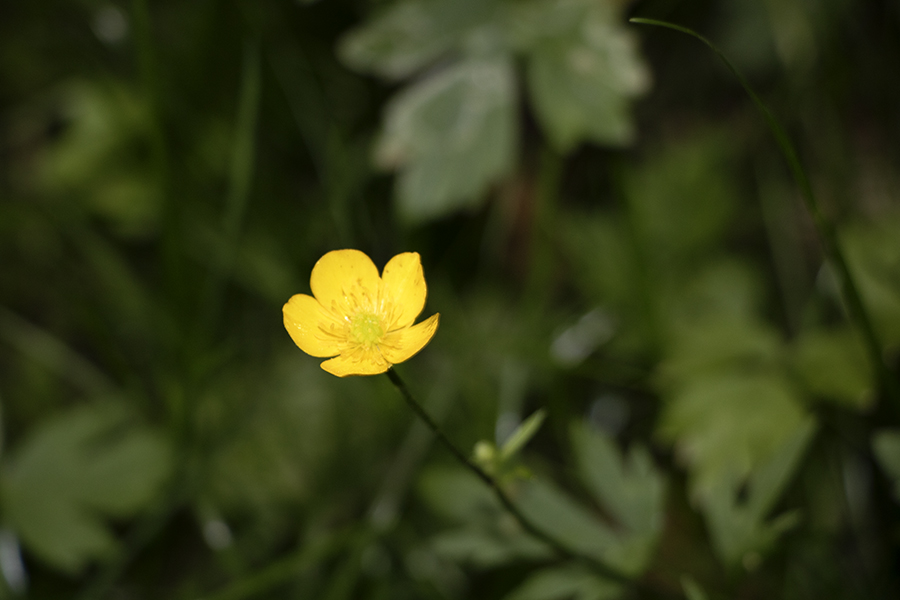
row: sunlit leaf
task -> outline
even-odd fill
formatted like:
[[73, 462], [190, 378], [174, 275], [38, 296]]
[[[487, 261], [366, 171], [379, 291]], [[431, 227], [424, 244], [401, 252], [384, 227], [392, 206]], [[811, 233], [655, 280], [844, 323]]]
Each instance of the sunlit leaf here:
[[490, 21], [497, 4], [494, 0], [406, 0], [392, 6], [359, 28], [352, 31], [341, 40], [339, 51], [345, 63], [357, 70], [375, 73], [387, 78], [398, 79], [409, 77], [463, 42], [465, 35], [473, 35], [472, 29]]
[[630, 100], [648, 88], [649, 76], [612, 3], [546, 0], [516, 3], [493, 0], [407, 0], [393, 6], [344, 38], [339, 49], [346, 65], [396, 80], [424, 73], [390, 100], [385, 113], [383, 131], [375, 156], [380, 166], [399, 171], [396, 193], [401, 216], [412, 223], [433, 219], [473, 204], [493, 184], [511, 171], [518, 134], [516, 58], [523, 57], [533, 107], [550, 140], [564, 152], [583, 140], [616, 145], [630, 141], [633, 129], [629, 115]]
[[461, 62], [410, 86], [393, 98], [387, 109], [383, 132], [376, 148], [376, 160], [384, 168], [398, 168], [397, 197], [401, 216], [412, 223], [443, 216], [464, 207], [473, 205], [493, 182], [511, 170], [515, 156], [516, 130], [515, 87], [511, 62], [508, 57]]
[[546, 20], [554, 13], [574, 12], [569, 28], [556, 36], [539, 40], [528, 53], [527, 78], [531, 100], [546, 134], [557, 149], [565, 153], [582, 141], [616, 145], [630, 143], [634, 134], [630, 113], [630, 100], [649, 88], [649, 73], [639, 58], [632, 36], [617, 21], [610, 4], [599, 2], [546, 2]]

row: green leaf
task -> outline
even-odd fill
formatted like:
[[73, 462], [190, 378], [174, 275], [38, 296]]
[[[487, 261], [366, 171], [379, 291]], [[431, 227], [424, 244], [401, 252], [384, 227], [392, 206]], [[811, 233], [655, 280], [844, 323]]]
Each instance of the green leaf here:
[[528, 89], [538, 118], [551, 142], [561, 152], [567, 152], [582, 141], [616, 145], [628, 144], [635, 135], [630, 117], [630, 99], [649, 89], [649, 74], [638, 55], [634, 41], [629, 32], [618, 24], [609, 5], [597, 2], [549, 3], [545, 6], [548, 13], [575, 9], [575, 18], [569, 20], [571, 28], [552, 38], [542, 40], [533, 47], [528, 55], [527, 70]]
[[621, 455], [614, 442], [601, 432], [590, 428], [587, 424], [579, 423], [572, 427], [571, 437], [580, 476], [604, 508], [623, 526], [630, 532], [646, 538], [652, 545], [662, 530], [663, 524], [665, 493], [665, 479], [654, 466], [648, 451], [643, 446], [635, 445], [626, 458]]
[[[758, 321], [756, 316], [763, 304], [762, 293], [766, 284], [748, 264], [730, 257], [720, 257], [705, 265], [694, 265], [690, 276], [681, 278], [664, 306], [665, 313], [677, 331], [678, 339], [692, 338], [691, 334], [700, 326], [706, 333], [713, 333], [719, 328], [736, 327], [744, 328], [752, 341], [746, 345], [742, 339], [723, 339], [727, 346], [729, 342], [737, 351], [728, 352], [729, 355], [744, 354], [745, 350], [755, 354], [770, 354], [776, 352], [780, 342], [772, 327]], [[715, 351], [725, 350], [724, 346]], [[757, 350], [750, 350], [755, 345]]]
[[[700, 378], [717, 377], [726, 372], [765, 372], [776, 368], [780, 361], [782, 349], [778, 335], [770, 326], [754, 319], [720, 319], [708, 320], [702, 315], [696, 319], [684, 318], [680, 319], [667, 348], [667, 357], [659, 368], [661, 382], [672, 387], [693, 384]], [[702, 306], [698, 309], [704, 313]]]
[[793, 343], [793, 364], [807, 390], [815, 396], [835, 401], [850, 408], [863, 409], [870, 407], [874, 399], [873, 390], [873, 374], [864, 346], [854, 331], [848, 329], [831, 331], [817, 330], [803, 332]]
[[490, 185], [509, 172], [513, 164], [516, 144], [515, 85], [511, 60], [508, 56], [489, 59], [471, 59], [451, 66], [405, 89], [392, 99], [387, 109], [383, 131], [376, 148], [376, 160], [382, 167], [400, 170], [396, 191], [400, 215], [409, 222], [419, 222], [440, 217], [475, 203]]
[[395, 189], [401, 217], [412, 224], [427, 221], [475, 204], [488, 187], [510, 172], [514, 162], [517, 134], [515, 59], [525, 54], [528, 83], [536, 112], [550, 138], [563, 151], [584, 140], [618, 144], [628, 142], [633, 133], [628, 113], [630, 99], [647, 88], [648, 76], [637, 55], [630, 34], [616, 22], [612, 5], [581, 0], [570, 2], [548, 0], [514, 3], [491, 0], [408, 0], [395, 5], [342, 40], [339, 53], [348, 66], [394, 79], [406, 79], [437, 63], [438, 67], [393, 96], [386, 110], [382, 134], [376, 148], [376, 162], [385, 168], [400, 171]]
[[50, 419], [17, 448], [3, 466], [1, 500], [7, 525], [17, 532], [26, 546], [54, 567], [73, 573], [79, 572], [93, 559], [107, 557], [117, 549], [118, 542], [103, 522], [101, 515], [126, 519], [143, 509], [157, 494], [162, 483], [170, 474], [172, 465], [169, 445], [162, 437], [148, 429], [132, 424], [126, 411], [118, 405], [99, 404], [75, 409]]
[[484, 569], [497, 567], [514, 562], [544, 560], [553, 557], [552, 550], [526, 533], [509, 516], [508, 520], [501, 521], [498, 526], [489, 527], [483, 526], [467, 526], [438, 534], [432, 540], [434, 551], [445, 558], [462, 563], [467, 563]]
[[150, 112], [145, 100], [128, 87], [109, 82], [102, 84], [78, 82], [64, 88], [59, 101], [69, 119], [62, 135], [47, 146], [41, 155], [38, 167], [40, 171], [39, 183], [46, 191], [67, 201], [78, 199], [89, 210], [104, 218], [120, 233], [127, 236], [145, 236], [155, 232], [163, 203], [163, 196], [157, 174], [149, 168], [146, 156], [152, 143]]
[[419, 491], [430, 506], [445, 517], [461, 522], [467, 522], [477, 515], [489, 515], [492, 520], [502, 509], [490, 490], [482, 481], [466, 470], [454, 467], [430, 469], [423, 474], [419, 483]]
[[690, 380], [668, 397], [659, 429], [664, 438], [673, 441], [680, 458], [690, 467], [693, 492], [701, 495], [725, 481], [739, 481], [761, 463], [770, 459], [776, 451], [806, 423], [806, 413], [785, 377], [770, 373], [723, 372]]
[[881, 467], [884, 471], [891, 479], [894, 487], [893, 492], [895, 499], [900, 503], [900, 430], [894, 429], [889, 430], [882, 430], [874, 434], [872, 441], [873, 450], [878, 461]]
[[865, 304], [871, 315], [882, 343], [888, 345], [900, 345], [900, 238], [897, 234], [900, 229], [900, 213], [882, 215], [877, 224], [858, 224], [845, 228], [841, 233], [841, 241], [844, 245], [850, 269], [854, 276]]
[[565, 599], [586, 600], [610, 600], [621, 597], [622, 590], [621, 586], [610, 583], [582, 567], [573, 566], [542, 569], [531, 576], [511, 593], [503, 598], [506, 600], [561, 600]]
[[691, 576], [683, 575], [680, 580], [685, 596], [688, 600], [707, 600], [707, 596], [703, 590]]
[[377, 74], [390, 79], [401, 79], [409, 77], [461, 44], [472, 29], [490, 22], [497, 3], [491, 0], [408, 0], [392, 6], [363, 26], [350, 32], [339, 43], [339, 54], [344, 62], [353, 69]]
[[542, 559], [551, 555], [552, 551], [523, 530], [514, 517], [505, 512], [487, 486], [468, 471], [454, 467], [429, 469], [420, 480], [419, 491], [431, 508], [440, 514], [462, 524], [462, 527], [439, 534], [432, 539], [435, 551], [449, 559], [470, 563], [483, 568], [493, 567], [515, 561]]
[[501, 464], [507, 461], [517, 454], [532, 437], [537, 433], [546, 417], [546, 412], [543, 410], [538, 410], [517, 427], [509, 437], [503, 444], [500, 450], [499, 460]]
[[776, 451], [770, 460], [766, 461], [754, 469], [748, 481], [748, 496], [744, 504], [750, 512], [762, 518], [766, 514], [775, 506], [785, 487], [792, 477], [809, 444], [816, 432], [817, 426], [814, 418], [810, 416], [804, 420]]
[[766, 550], [783, 531], [795, 525], [799, 518], [797, 512], [787, 512], [767, 522], [766, 517], [782, 494], [792, 476], [816, 429], [814, 420], [808, 417], [789, 436], [769, 460], [754, 468], [742, 486], [739, 480], [723, 478], [712, 483], [699, 500], [702, 506], [713, 542], [713, 546], [723, 563], [732, 566], [742, 562], [747, 569], [755, 568], [761, 559], [759, 554]]
[[623, 555], [621, 541], [613, 530], [582, 505], [548, 481], [536, 478], [522, 483], [514, 499], [523, 513], [532, 521], [566, 546], [625, 570], [631, 570], [632, 564], [623, 565]]
[[474, 445], [472, 460], [488, 474], [502, 485], [517, 478], [530, 476], [530, 471], [517, 463], [514, 459], [524, 446], [538, 431], [545, 417], [545, 411], [538, 410], [516, 428], [499, 449], [492, 443], [482, 439]]

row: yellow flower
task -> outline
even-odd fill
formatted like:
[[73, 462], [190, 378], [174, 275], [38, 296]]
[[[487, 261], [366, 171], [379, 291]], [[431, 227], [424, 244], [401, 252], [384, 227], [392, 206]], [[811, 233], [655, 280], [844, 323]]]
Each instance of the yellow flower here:
[[283, 308], [284, 324], [293, 341], [306, 353], [316, 357], [334, 357], [320, 364], [323, 369], [337, 376], [380, 374], [415, 355], [431, 340], [438, 326], [439, 313], [416, 325], [412, 325], [425, 306], [427, 289], [418, 253], [403, 253], [392, 258], [385, 267], [381, 277], [369, 256], [357, 250], [337, 250], [325, 254], [313, 267], [310, 284], [313, 295], [295, 294]]

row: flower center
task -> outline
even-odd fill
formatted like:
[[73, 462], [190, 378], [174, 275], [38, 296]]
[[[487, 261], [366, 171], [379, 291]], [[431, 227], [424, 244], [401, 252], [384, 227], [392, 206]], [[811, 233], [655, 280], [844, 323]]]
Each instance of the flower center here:
[[357, 344], [371, 348], [380, 341], [384, 334], [384, 329], [382, 319], [378, 316], [372, 313], [366, 312], [359, 312], [352, 318], [350, 326], [350, 333], [351, 337]]

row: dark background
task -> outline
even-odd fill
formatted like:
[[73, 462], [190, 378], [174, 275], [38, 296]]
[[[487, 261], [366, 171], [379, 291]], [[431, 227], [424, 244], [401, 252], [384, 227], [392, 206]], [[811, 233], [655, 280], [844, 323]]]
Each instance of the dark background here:
[[[334, 379], [292, 344], [281, 323], [280, 307], [294, 293], [307, 293], [312, 264], [329, 249], [359, 248], [381, 268], [396, 252], [420, 252], [430, 293], [423, 318], [440, 311], [442, 324], [431, 344], [397, 371], [465, 453], [480, 439], [501, 445], [519, 422], [540, 408], [548, 419], [506, 470], [509, 489], [567, 544], [585, 544], [614, 563], [631, 542], [642, 549], [624, 563], [657, 597], [833, 599], [898, 597], [900, 400], [882, 389], [857, 321], [847, 315], [839, 279], [769, 129], [738, 82], [710, 50], [686, 34], [627, 22], [633, 16], [667, 20], [697, 30], [718, 45], [748, 79], [793, 140], [825, 218], [834, 225], [877, 337], [887, 375], [896, 379], [900, 342], [900, 3], [839, 0], [511, 0], [103, 2], [38, 0], [0, 5], [0, 523], [0, 568], [4, 598], [401, 598], [546, 600], [629, 597], [588, 570], [532, 552], [526, 537], [419, 427], [385, 377]], [[556, 489], [554, 500], [529, 506], [528, 489]], [[527, 465], [532, 479], [515, 475], [513, 463]]]

